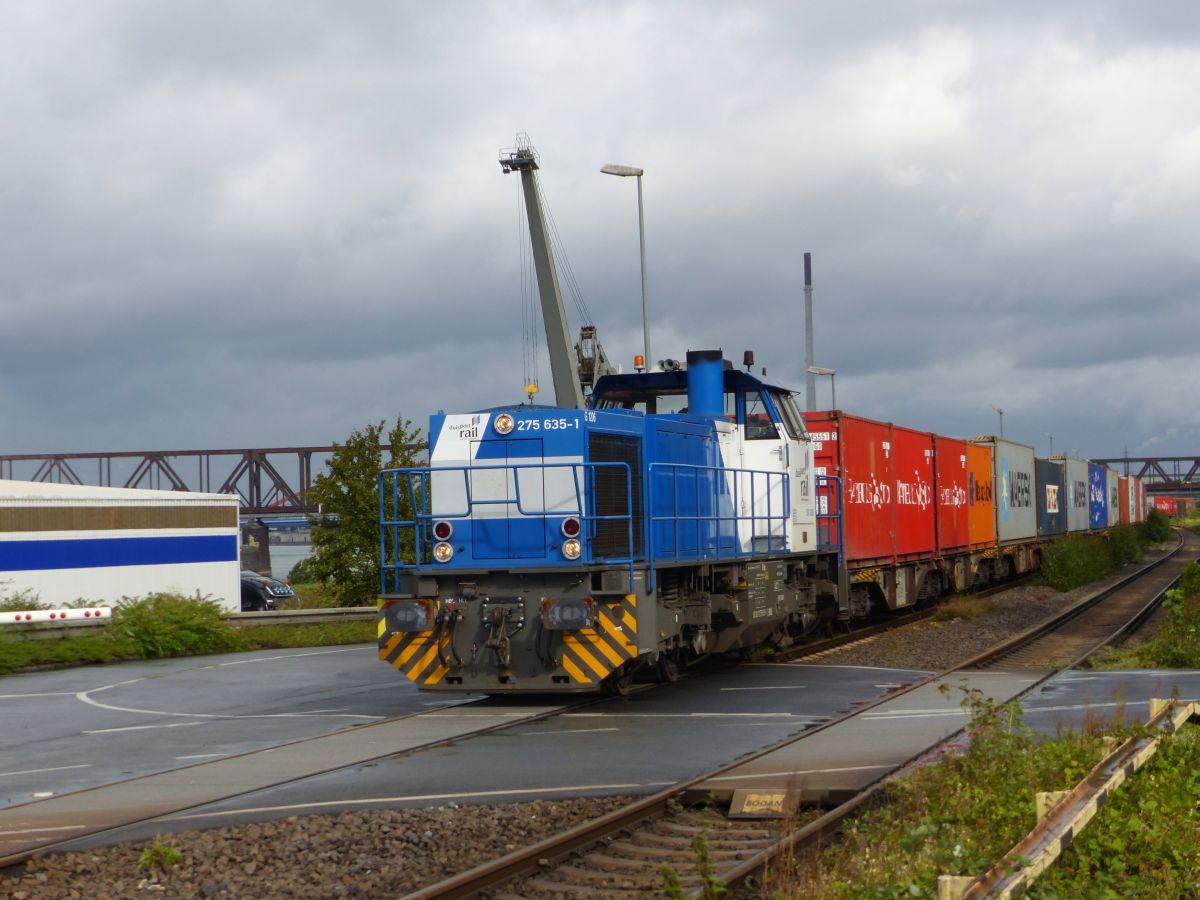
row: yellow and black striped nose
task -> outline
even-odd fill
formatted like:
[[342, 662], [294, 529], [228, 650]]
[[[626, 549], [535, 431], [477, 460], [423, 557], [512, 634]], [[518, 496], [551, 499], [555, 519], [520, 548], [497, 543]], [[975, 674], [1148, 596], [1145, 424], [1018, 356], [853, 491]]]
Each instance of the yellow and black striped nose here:
[[637, 636], [636, 595], [628, 594], [618, 603], [598, 603], [595, 627], [564, 633], [562, 665], [574, 683], [582, 685], [597, 685], [626, 661], [637, 656]]

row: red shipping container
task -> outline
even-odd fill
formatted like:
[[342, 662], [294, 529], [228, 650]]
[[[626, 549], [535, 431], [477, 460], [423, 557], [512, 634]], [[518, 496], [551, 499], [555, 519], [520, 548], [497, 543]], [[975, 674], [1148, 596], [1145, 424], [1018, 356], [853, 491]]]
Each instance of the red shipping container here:
[[828, 496], [827, 492], [818, 490], [819, 513], [840, 513], [845, 560], [848, 564], [891, 561], [894, 556], [894, 525], [895, 519], [893, 462], [891, 452], [892, 426], [835, 411], [829, 412], [805, 412], [805, 419], [813, 444], [816, 473], [841, 478], [840, 496]]
[[1119, 477], [1118, 481], [1119, 487], [1119, 493], [1118, 504], [1119, 508], [1120, 524], [1127, 525], [1131, 523], [1130, 494], [1130, 490], [1129, 479], [1125, 477]]
[[967, 443], [969, 481], [968, 488], [968, 518], [970, 545], [972, 550], [996, 545], [996, 522], [993, 453], [991, 444]]
[[896, 527], [896, 553], [898, 557], [931, 557], [936, 550], [936, 523], [937, 517], [934, 486], [934, 443], [932, 434], [894, 425], [892, 451], [894, 455]]
[[1178, 506], [1178, 502], [1177, 498], [1161, 496], [1157, 496], [1153, 498], [1154, 506], [1157, 510], [1170, 517], [1176, 517]]
[[971, 542], [968, 518], [968, 499], [969, 479], [967, 442], [934, 434], [935, 499], [937, 510], [937, 548], [940, 553], [947, 553], [964, 549]]

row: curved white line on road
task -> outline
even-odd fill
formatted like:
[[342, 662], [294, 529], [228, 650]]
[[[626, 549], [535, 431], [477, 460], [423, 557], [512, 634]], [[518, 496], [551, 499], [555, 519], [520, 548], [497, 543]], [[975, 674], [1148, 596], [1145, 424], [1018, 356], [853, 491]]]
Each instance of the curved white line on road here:
[[102, 703], [88, 695], [144, 680], [140, 678], [112, 684], [75, 693], [75, 698], [81, 702], [106, 710], [137, 714], [212, 720], [243, 720], [314, 717], [324, 717], [369, 720], [380, 720], [386, 717], [360, 714], [340, 713], [316, 711], [288, 713], [235, 715], [231, 714], [207, 714], [134, 708]]
[[363, 652], [368, 649], [375, 650], [375, 644], [364, 647], [356, 647], [288, 654], [284, 654], [270, 657], [257, 657], [249, 659], [237, 660], [217, 664], [212, 668], [216, 668], [265, 662], [339, 653], [354, 652]]
[[440, 800], [465, 800], [507, 796], [528, 796], [565, 793], [569, 796], [578, 796], [578, 792], [608, 790], [638, 790], [668, 786], [676, 782], [648, 782], [644, 783], [583, 785], [537, 788], [385, 797], [331, 801], [323, 801], [192, 814], [166, 817], [167, 821], [229, 817], [247, 814], [271, 813], [307, 809], [317, 809], [331, 807], [410, 802], [424, 802]]

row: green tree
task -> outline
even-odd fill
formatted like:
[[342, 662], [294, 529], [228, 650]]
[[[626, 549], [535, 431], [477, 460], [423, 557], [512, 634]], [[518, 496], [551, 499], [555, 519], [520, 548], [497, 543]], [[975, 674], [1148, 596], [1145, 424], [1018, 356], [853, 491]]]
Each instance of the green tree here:
[[[326, 584], [335, 603], [342, 606], [373, 605], [379, 589], [379, 474], [382, 469], [419, 466], [422, 449], [420, 429], [399, 416], [389, 432], [386, 419], [356, 431], [342, 444], [337, 444], [324, 472], [318, 476], [308, 495], [310, 501], [320, 505], [322, 514], [312, 519], [314, 555], [308, 570], [322, 583]], [[412, 514], [404, 497], [399, 514], [406, 516]], [[385, 461], [383, 450], [388, 444], [391, 449]]]

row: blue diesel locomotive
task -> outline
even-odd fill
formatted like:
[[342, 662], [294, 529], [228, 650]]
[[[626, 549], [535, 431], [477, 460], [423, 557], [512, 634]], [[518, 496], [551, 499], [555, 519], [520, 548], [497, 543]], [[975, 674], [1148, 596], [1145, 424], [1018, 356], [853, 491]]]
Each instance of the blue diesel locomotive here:
[[[706, 654], [788, 642], [839, 614], [839, 550], [818, 536], [817, 482], [808, 434], [790, 393], [730, 366], [719, 351], [697, 351], [663, 371], [603, 376], [585, 409], [520, 405], [461, 415], [438, 413], [430, 419], [428, 467], [384, 471], [379, 479], [382, 569], [378, 627], [379, 656], [426, 690], [487, 692], [625, 691], [639, 672], [672, 681], [687, 662]], [[822, 521], [822, 535], [841, 534]]]

